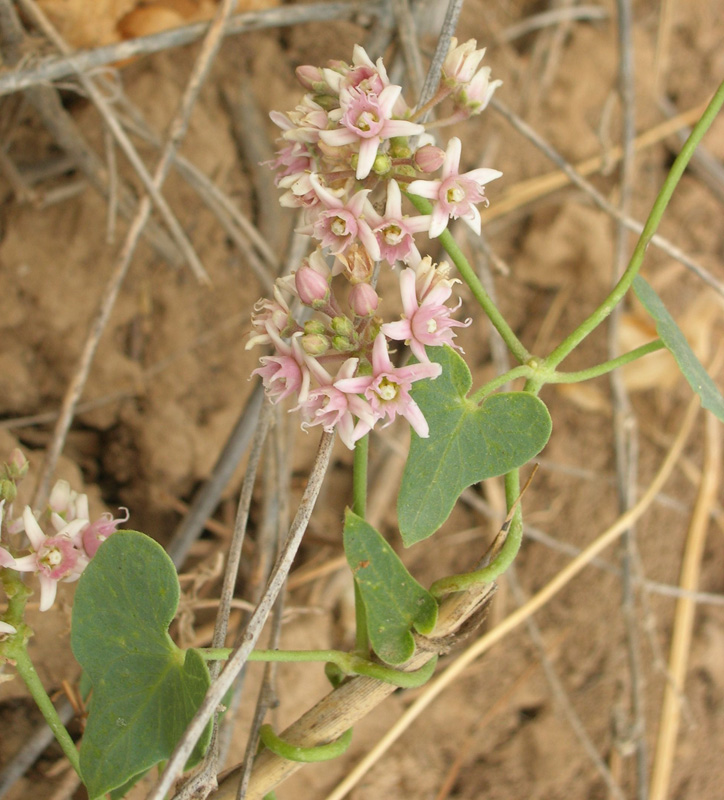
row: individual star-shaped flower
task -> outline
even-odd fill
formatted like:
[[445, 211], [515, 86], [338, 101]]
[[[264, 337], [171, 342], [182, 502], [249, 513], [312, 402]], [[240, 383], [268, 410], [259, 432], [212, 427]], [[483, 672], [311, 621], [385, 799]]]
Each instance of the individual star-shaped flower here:
[[452, 293], [452, 289], [448, 282], [440, 282], [434, 285], [418, 300], [416, 288], [416, 272], [408, 267], [402, 271], [400, 277], [400, 285], [404, 314], [403, 319], [396, 322], [382, 324], [381, 331], [392, 340], [406, 341], [415, 356], [422, 362], [430, 362], [424, 346], [440, 346], [446, 344], [456, 347], [453, 341], [455, 335], [452, 328], [469, 326], [473, 320], [462, 322], [450, 318], [450, 314], [459, 307], [461, 300], [454, 310], [444, 305]]
[[452, 137], [447, 147], [440, 180], [416, 180], [409, 184], [409, 192], [435, 201], [429, 231], [430, 238], [437, 238], [447, 227], [449, 219], [461, 218], [478, 235], [481, 231], [481, 218], [475, 204], [486, 200], [483, 189], [483, 185], [503, 175], [500, 171], [487, 168], [478, 168], [462, 174], [459, 173], [461, 150], [460, 138]]
[[36, 572], [40, 583], [40, 611], [46, 611], [53, 605], [57, 591], [57, 585], [60, 580], [71, 581], [77, 580], [88, 562], [88, 558], [77, 544], [78, 535], [89, 523], [88, 519], [78, 518], [69, 522], [53, 536], [49, 537], [45, 534], [32, 513], [30, 507], [26, 506], [23, 515], [24, 528], [29, 539], [33, 552], [29, 555], [16, 559], [12, 568], [21, 572]]
[[324, 143], [334, 147], [340, 147], [357, 144], [359, 148], [356, 176], [357, 180], [362, 180], [368, 176], [375, 161], [381, 142], [394, 137], [418, 135], [424, 133], [424, 126], [405, 120], [392, 119], [393, 109], [401, 93], [401, 87], [393, 84], [385, 87], [379, 94], [369, 93], [355, 89], [343, 89], [340, 95], [341, 111], [340, 128], [321, 131], [319, 136]]
[[346, 203], [321, 183], [316, 173], [311, 173], [309, 177], [311, 185], [324, 207], [313, 224], [312, 229], [314, 236], [335, 255], [342, 253], [356, 240], [360, 241], [374, 261], [379, 260], [380, 255], [378, 242], [365, 217], [371, 207], [367, 199], [370, 190], [364, 189], [355, 193]]
[[[307, 357], [307, 363], [311, 372], [320, 384], [319, 388], [310, 391], [307, 400], [299, 408], [304, 419], [302, 428], [320, 424], [326, 432], [331, 432], [336, 429], [342, 442], [350, 449], [354, 448], [355, 442], [367, 433], [374, 425], [375, 417], [369, 403], [355, 393], [342, 391], [335, 383], [340, 380], [351, 378], [356, 371], [359, 362], [359, 358], [348, 358], [340, 367], [334, 379], [315, 358]], [[355, 416], [358, 420], [355, 425]]]
[[394, 366], [389, 357], [386, 337], [380, 332], [373, 343], [372, 362], [373, 375], [353, 377], [336, 381], [335, 386], [343, 392], [358, 394], [362, 393], [368, 401], [377, 420], [389, 417], [389, 425], [398, 414], [406, 418], [415, 431], [421, 438], [429, 437], [429, 427], [419, 407], [409, 394], [412, 383], [418, 380], [429, 378], [438, 378], [443, 368], [437, 363], [420, 363], [399, 368]]
[[430, 215], [423, 215], [411, 217], [402, 214], [402, 196], [397, 182], [393, 179], [388, 182], [385, 212], [382, 217], [372, 209], [367, 214], [371, 222], [379, 244], [381, 257], [385, 258], [392, 267], [399, 260], [407, 264], [418, 264], [421, 258], [414, 241], [414, 234], [429, 230], [431, 219]]

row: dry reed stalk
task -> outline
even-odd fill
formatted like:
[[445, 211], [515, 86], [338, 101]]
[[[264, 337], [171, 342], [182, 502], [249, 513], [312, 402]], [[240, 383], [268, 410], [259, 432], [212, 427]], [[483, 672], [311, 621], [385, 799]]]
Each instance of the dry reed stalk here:
[[[696, 610], [696, 600], [682, 596], [677, 600], [668, 669], [669, 679], [666, 685], [661, 711], [658, 736], [652, 773], [649, 800], [665, 800], [669, 795], [669, 789], [674, 762], [681, 710], [681, 700], [684, 690]], [[707, 531], [721, 482], [722, 463], [721, 422], [711, 414], [707, 413], [704, 462], [699, 490], [691, 520], [681, 568], [680, 585], [683, 590], [695, 591], [698, 584]]]

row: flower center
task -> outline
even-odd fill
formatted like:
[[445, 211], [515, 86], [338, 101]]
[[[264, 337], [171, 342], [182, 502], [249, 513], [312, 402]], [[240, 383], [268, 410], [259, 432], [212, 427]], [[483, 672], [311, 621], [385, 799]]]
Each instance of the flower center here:
[[397, 397], [399, 390], [399, 385], [386, 378], [382, 378], [377, 388], [377, 393], [382, 400], [389, 401], [393, 400]]
[[371, 130], [373, 124], [379, 123], [379, 117], [371, 111], [367, 110], [362, 112], [357, 118], [356, 122], [356, 126], [360, 131], [367, 132]]
[[43, 564], [51, 569], [61, 563], [63, 556], [58, 548], [52, 548], [46, 552], [42, 559]]
[[400, 227], [395, 224], [389, 224], [383, 231], [383, 236], [387, 244], [393, 246], [399, 244], [403, 237], [403, 233]]
[[456, 183], [447, 189], [446, 196], [448, 203], [455, 204], [460, 202], [465, 199], [466, 193], [462, 187]]
[[436, 320], [432, 317], [427, 323], [427, 332], [431, 334], [436, 332], [438, 328]]
[[333, 233], [337, 236], [345, 236], [347, 233], [347, 225], [345, 220], [340, 217], [335, 217], [330, 226]]

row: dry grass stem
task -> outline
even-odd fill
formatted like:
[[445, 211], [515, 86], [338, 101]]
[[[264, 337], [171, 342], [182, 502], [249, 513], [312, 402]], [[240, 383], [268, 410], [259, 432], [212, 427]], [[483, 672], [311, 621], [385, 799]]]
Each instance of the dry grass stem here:
[[[684, 690], [697, 603], [687, 597], [682, 597], [677, 601], [668, 667], [670, 679], [666, 685], [661, 711], [654, 763], [652, 768], [650, 800], [665, 800], [669, 795], [669, 789], [674, 766], [676, 745], [681, 711], [681, 698]], [[721, 483], [722, 463], [721, 423], [712, 414], [706, 414], [705, 458], [699, 490], [691, 520], [681, 568], [680, 587], [687, 591], [695, 591], [698, 584], [707, 531], [712, 511]]]
[[[612, 217], [621, 222], [630, 230], [640, 234], [643, 230], [643, 224], [625, 215], [608, 201], [590, 182], [586, 180], [527, 123], [498, 100], [493, 98], [489, 105], [503, 116], [514, 128], [537, 147], [564, 172], [573, 183], [594, 201], [596, 205]], [[698, 263], [662, 236], [655, 234], [651, 239], [651, 243], [685, 266], [702, 280], [717, 291], [720, 295], [724, 296], [724, 284]]]
[[[189, 44], [203, 38], [209, 30], [211, 22], [199, 22], [151, 35], [128, 40], [112, 45], [45, 60], [28, 68], [0, 74], [0, 96], [10, 94], [35, 85], [94, 71], [101, 67]], [[323, 2], [279, 7], [235, 15], [224, 29], [224, 36], [267, 28], [291, 26], [309, 22], [319, 22], [353, 17], [357, 14], [376, 15], [380, 4], [376, 2]]]
[[[92, 362], [102, 334], [107, 324], [136, 249], [139, 239], [151, 212], [150, 196], [153, 195], [157, 205], [161, 197], [160, 192], [176, 152], [186, 133], [191, 115], [201, 88], [220, 46], [225, 22], [237, 0], [224, 0], [215, 20], [210, 27], [194, 66], [178, 110], [169, 128], [170, 134], [149, 186], [144, 179], [144, 185], [149, 191], [140, 204], [103, 295], [99, 309], [86, 339], [78, 365], [64, 397], [60, 415], [47, 451], [44, 467], [34, 500], [37, 507], [43, 507], [50, 492], [50, 484], [79, 400], [86, 383]], [[124, 150], [129, 157], [135, 151], [104, 96], [91, 80], [81, 76], [82, 82], [121, 146], [127, 142], [132, 150]], [[61, 50], [69, 49], [32, 0], [21, 0], [23, 7]], [[206, 275], [199, 261], [197, 276], [203, 279]], [[145, 168], [141, 163], [139, 177]], [[171, 219], [166, 219], [167, 224], [172, 223], [175, 218]]]
[[[564, 170], [556, 170], [549, 173], [514, 184], [497, 198], [493, 206], [484, 213], [486, 222], [502, 217], [557, 190], [567, 186], [572, 182]], [[708, 104], [704, 103], [672, 117], [636, 137], [633, 142], [635, 152], [641, 152], [671, 136], [697, 121]], [[618, 145], [607, 150], [605, 154], [590, 157], [572, 166], [576, 172], [585, 177], [595, 174], [606, 167], [611, 167], [623, 157], [623, 148]]]

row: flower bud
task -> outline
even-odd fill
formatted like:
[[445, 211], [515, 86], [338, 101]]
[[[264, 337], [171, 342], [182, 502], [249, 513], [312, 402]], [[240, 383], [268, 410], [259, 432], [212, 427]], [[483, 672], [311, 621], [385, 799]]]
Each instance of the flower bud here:
[[379, 302], [379, 298], [376, 292], [370, 284], [366, 283], [361, 283], [354, 286], [350, 291], [349, 300], [350, 306], [356, 315], [362, 317], [371, 316], [376, 310]]
[[433, 145], [425, 145], [416, 151], [414, 158], [415, 164], [419, 170], [425, 173], [435, 173], [442, 165], [445, 158], [445, 151], [440, 148]]
[[390, 172], [392, 165], [392, 160], [388, 154], [378, 153], [373, 163], [372, 170], [376, 175], [383, 176]]
[[325, 326], [320, 320], [312, 319], [305, 322], [304, 327], [304, 333], [310, 335], [317, 335], [324, 334], [326, 330]]
[[330, 293], [329, 286], [326, 279], [312, 268], [307, 266], [302, 266], [295, 274], [295, 287], [300, 298], [304, 304], [311, 306], [319, 302], [323, 303], [327, 301]]
[[9, 504], [12, 504], [17, 495], [17, 489], [14, 481], [10, 479], [0, 480], [0, 500], [5, 501]]
[[326, 336], [319, 334], [306, 334], [301, 337], [301, 345], [304, 352], [311, 356], [320, 356], [325, 354], [330, 348], [330, 341]]
[[7, 464], [8, 472], [8, 476], [16, 480], [23, 478], [27, 474], [29, 467], [29, 463], [27, 459], [19, 448], [15, 448], [11, 453]]
[[332, 319], [330, 326], [335, 333], [348, 339], [352, 338], [355, 334], [355, 329], [351, 320], [345, 316], [337, 316]]
[[343, 336], [336, 336], [332, 338], [332, 347], [337, 351], [343, 353], [351, 352], [355, 350], [356, 346], [347, 338]]
[[324, 93], [324, 89], [328, 88], [327, 83], [324, 78], [322, 69], [311, 65], [303, 65], [296, 68], [295, 72], [298, 82], [306, 89], [318, 93]]
[[408, 139], [404, 137], [390, 139], [390, 144], [389, 155], [395, 159], [409, 159], [413, 153], [410, 148]]

